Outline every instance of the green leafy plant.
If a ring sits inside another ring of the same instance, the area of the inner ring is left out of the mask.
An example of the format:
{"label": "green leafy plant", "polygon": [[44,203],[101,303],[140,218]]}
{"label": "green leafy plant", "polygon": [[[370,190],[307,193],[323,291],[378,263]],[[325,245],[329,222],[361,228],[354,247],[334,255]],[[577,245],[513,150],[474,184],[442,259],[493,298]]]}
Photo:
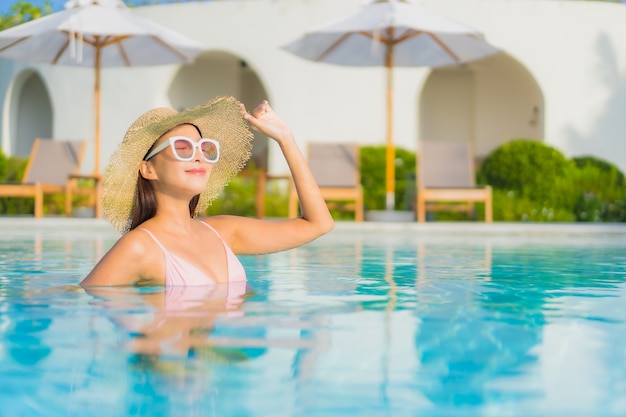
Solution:
{"label": "green leafy plant", "polygon": [[[218,198],[214,200],[207,210],[207,215],[228,214],[252,217],[256,217],[256,203],[257,179],[258,172],[253,168],[246,168],[246,172],[234,177],[224,189]],[[265,195],[265,217],[287,217],[287,206],[288,192],[287,185],[282,181],[269,181],[266,186]]]}
{"label": "green leafy plant", "polygon": [[557,149],[539,141],[519,139],[504,144],[492,152],[485,160],[478,174],[479,180],[494,187],[494,219],[509,221],[626,221],[626,180],[618,168],[606,161],[590,156],[579,157],[568,159]]}
{"label": "green leafy plant", "polygon": [[549,207],[527,197],[520,195],[514,191],[510,190],[493,189],[493,211],[494,219],[501,221],[544,222],[570,222],[575,221],[575,217],[572,211],[568,209],[556,207]]}
{"label": "green leafy plant", "polygon": [[578,189],[578,197],[574,206],[574,213],[578,221],[591,222],[595,221],[612,222],[626,222],[626,180],[624,174],[614,165],[604,160],[589,155],[571,158],[577,167],[577,171],[573,180]]}
{"label": "green leafy plant", "polygon": [[[381,210],[385,208],[385,186],[386,146],[362,146],[360,149],[360,167],[361,181],[364,191],[364,202],[365,210]],[[396,209],[405,210],[413,210],[416,190],[415,184],[416,166],[416,157],[415,153],[401,148],[395,148],[395,205]]]}
{"label": "green leafy plant", "polygon": [[[0,150],[0,182],[10,183],[13,182],[21,182],[28,162],[28,158],[22,158],[14,156],[8,157]],[[0,197],[0,214],[23,214],[32,213],[34,209],[34,203],[33,199],[14,197]]]}
{"label": "green leafy plant", "polygon": [[577,191],[570,182],[576,166],[557,149],[536,140],[516,139],[502,145],[491,153],[484,161],[477,175],[479,182],[489,184],[494,188],[494,220],[540,221],[574,221],[573,206],[577,196]]}
{"label": "green leafy plant", "polygon": [[568,160],[559,150],[536,140],[516,139],[502,145],[491,153],[484,161],[478,174],[478,182],[489,184],[496,189],[508,191],[514,191],[517,196],[527,198],[549,207],[560,206],[567,206],[576,198],[566,189],[561,189],[561,180],[571,174],[575,166],[572,161]]}

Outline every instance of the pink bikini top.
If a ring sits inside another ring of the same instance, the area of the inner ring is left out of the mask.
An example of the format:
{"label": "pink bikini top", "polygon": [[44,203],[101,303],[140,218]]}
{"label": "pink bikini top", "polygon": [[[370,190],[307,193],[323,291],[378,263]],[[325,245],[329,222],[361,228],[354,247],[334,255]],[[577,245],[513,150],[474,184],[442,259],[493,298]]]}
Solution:
{"label": "pink bikini top", "polygon": [[[140,228],[150,235],[163,252],[165,257],[165,267],[166,269],[165,282],[166,287],[179,286],[200,286],[215,285],[216,281],[192,264],[167,250],[159,240],[147,229]],[[229,284],[235,282],[246,282],[246,276],[245,269],[236,256],[213,227],[203,221],[199,222],[204,225],[214,232],[223,244],[226,253],[227,259],[228,280]]]}

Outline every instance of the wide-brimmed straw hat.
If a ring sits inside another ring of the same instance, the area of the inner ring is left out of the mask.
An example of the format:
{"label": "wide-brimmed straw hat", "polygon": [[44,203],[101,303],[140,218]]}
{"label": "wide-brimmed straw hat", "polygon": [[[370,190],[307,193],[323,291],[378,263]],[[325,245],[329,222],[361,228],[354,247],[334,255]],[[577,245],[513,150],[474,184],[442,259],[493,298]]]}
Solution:
{"label": "wide-brimmed straw hat", "polygon": [[220,143],[220,157],[218,162],[213,166],[207,187],[201,194],[196,210],[196,214],[204,213],[212,200],[216,198],[231,178],[243,168],[251,153],[253,135],[241,113],[239,101],[231,97],[218,97],[200,106],[178,112],[170,108],[157,108],[144,113],[131,125],[117,149],[113,154],[106,169],[103,190],[103,216],[119,231],[126,234],[129,230],[137,197],[137,179],[141,162],[156,140],[169,130],[181,124],[193,124],[199,128],[203,137],[215,139]]}

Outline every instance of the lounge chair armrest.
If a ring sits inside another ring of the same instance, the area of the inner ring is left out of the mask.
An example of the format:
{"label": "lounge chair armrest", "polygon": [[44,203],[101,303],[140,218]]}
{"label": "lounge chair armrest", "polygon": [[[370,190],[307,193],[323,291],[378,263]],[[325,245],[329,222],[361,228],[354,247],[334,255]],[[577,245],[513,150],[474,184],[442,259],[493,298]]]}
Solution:
{"label": "lounge chair armrest", "polygon": [[267,174],[267,179],[270,180],[291,180],[291,175],[277,175]]}
{"label": "lounge chair armrest", "polygon": [[94,181],[94,187],[92,190],[93,194],[94,214],[96,218],[102,218],[102,190],[103,176],[99,174],[70,174],[67,178],[65,190],[65,194],[66,216],[72,216],[72,200],[74,180],[90,180]]}
{"label": "lounge chair armrest", "polygon": [[98,174],[70,174],[69,176],[68,174],[68,179],[90,179],[95,181],[98,182],[102,181],[102,175]]}

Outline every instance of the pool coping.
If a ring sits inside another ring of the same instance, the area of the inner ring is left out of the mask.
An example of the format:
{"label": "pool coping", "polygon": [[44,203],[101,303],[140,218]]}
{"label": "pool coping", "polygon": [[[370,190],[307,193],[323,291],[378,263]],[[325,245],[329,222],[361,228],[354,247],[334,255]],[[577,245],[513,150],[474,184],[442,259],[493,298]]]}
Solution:
{"label": "pool coping", "polygon": [[[372,222],[336,221],[334,231],[351,233],[362,232],[409,232],[446,235],[450,234],[515,235],[539,234],[544,235],[570,235],[574,234],[626,236],[626,223],[542,223],[520,222],[496,222],[489,224],[481,222],[428,222],[424,223],[410,222]],[[62,231],[88,229],[92,231],[116,232],[105,219],[82,218],[48,217],[37,219],[30,217],[0,217],[0,232],[5,231],[19,230],[23,232],[30,230],[45,231],[64,230]]]}

